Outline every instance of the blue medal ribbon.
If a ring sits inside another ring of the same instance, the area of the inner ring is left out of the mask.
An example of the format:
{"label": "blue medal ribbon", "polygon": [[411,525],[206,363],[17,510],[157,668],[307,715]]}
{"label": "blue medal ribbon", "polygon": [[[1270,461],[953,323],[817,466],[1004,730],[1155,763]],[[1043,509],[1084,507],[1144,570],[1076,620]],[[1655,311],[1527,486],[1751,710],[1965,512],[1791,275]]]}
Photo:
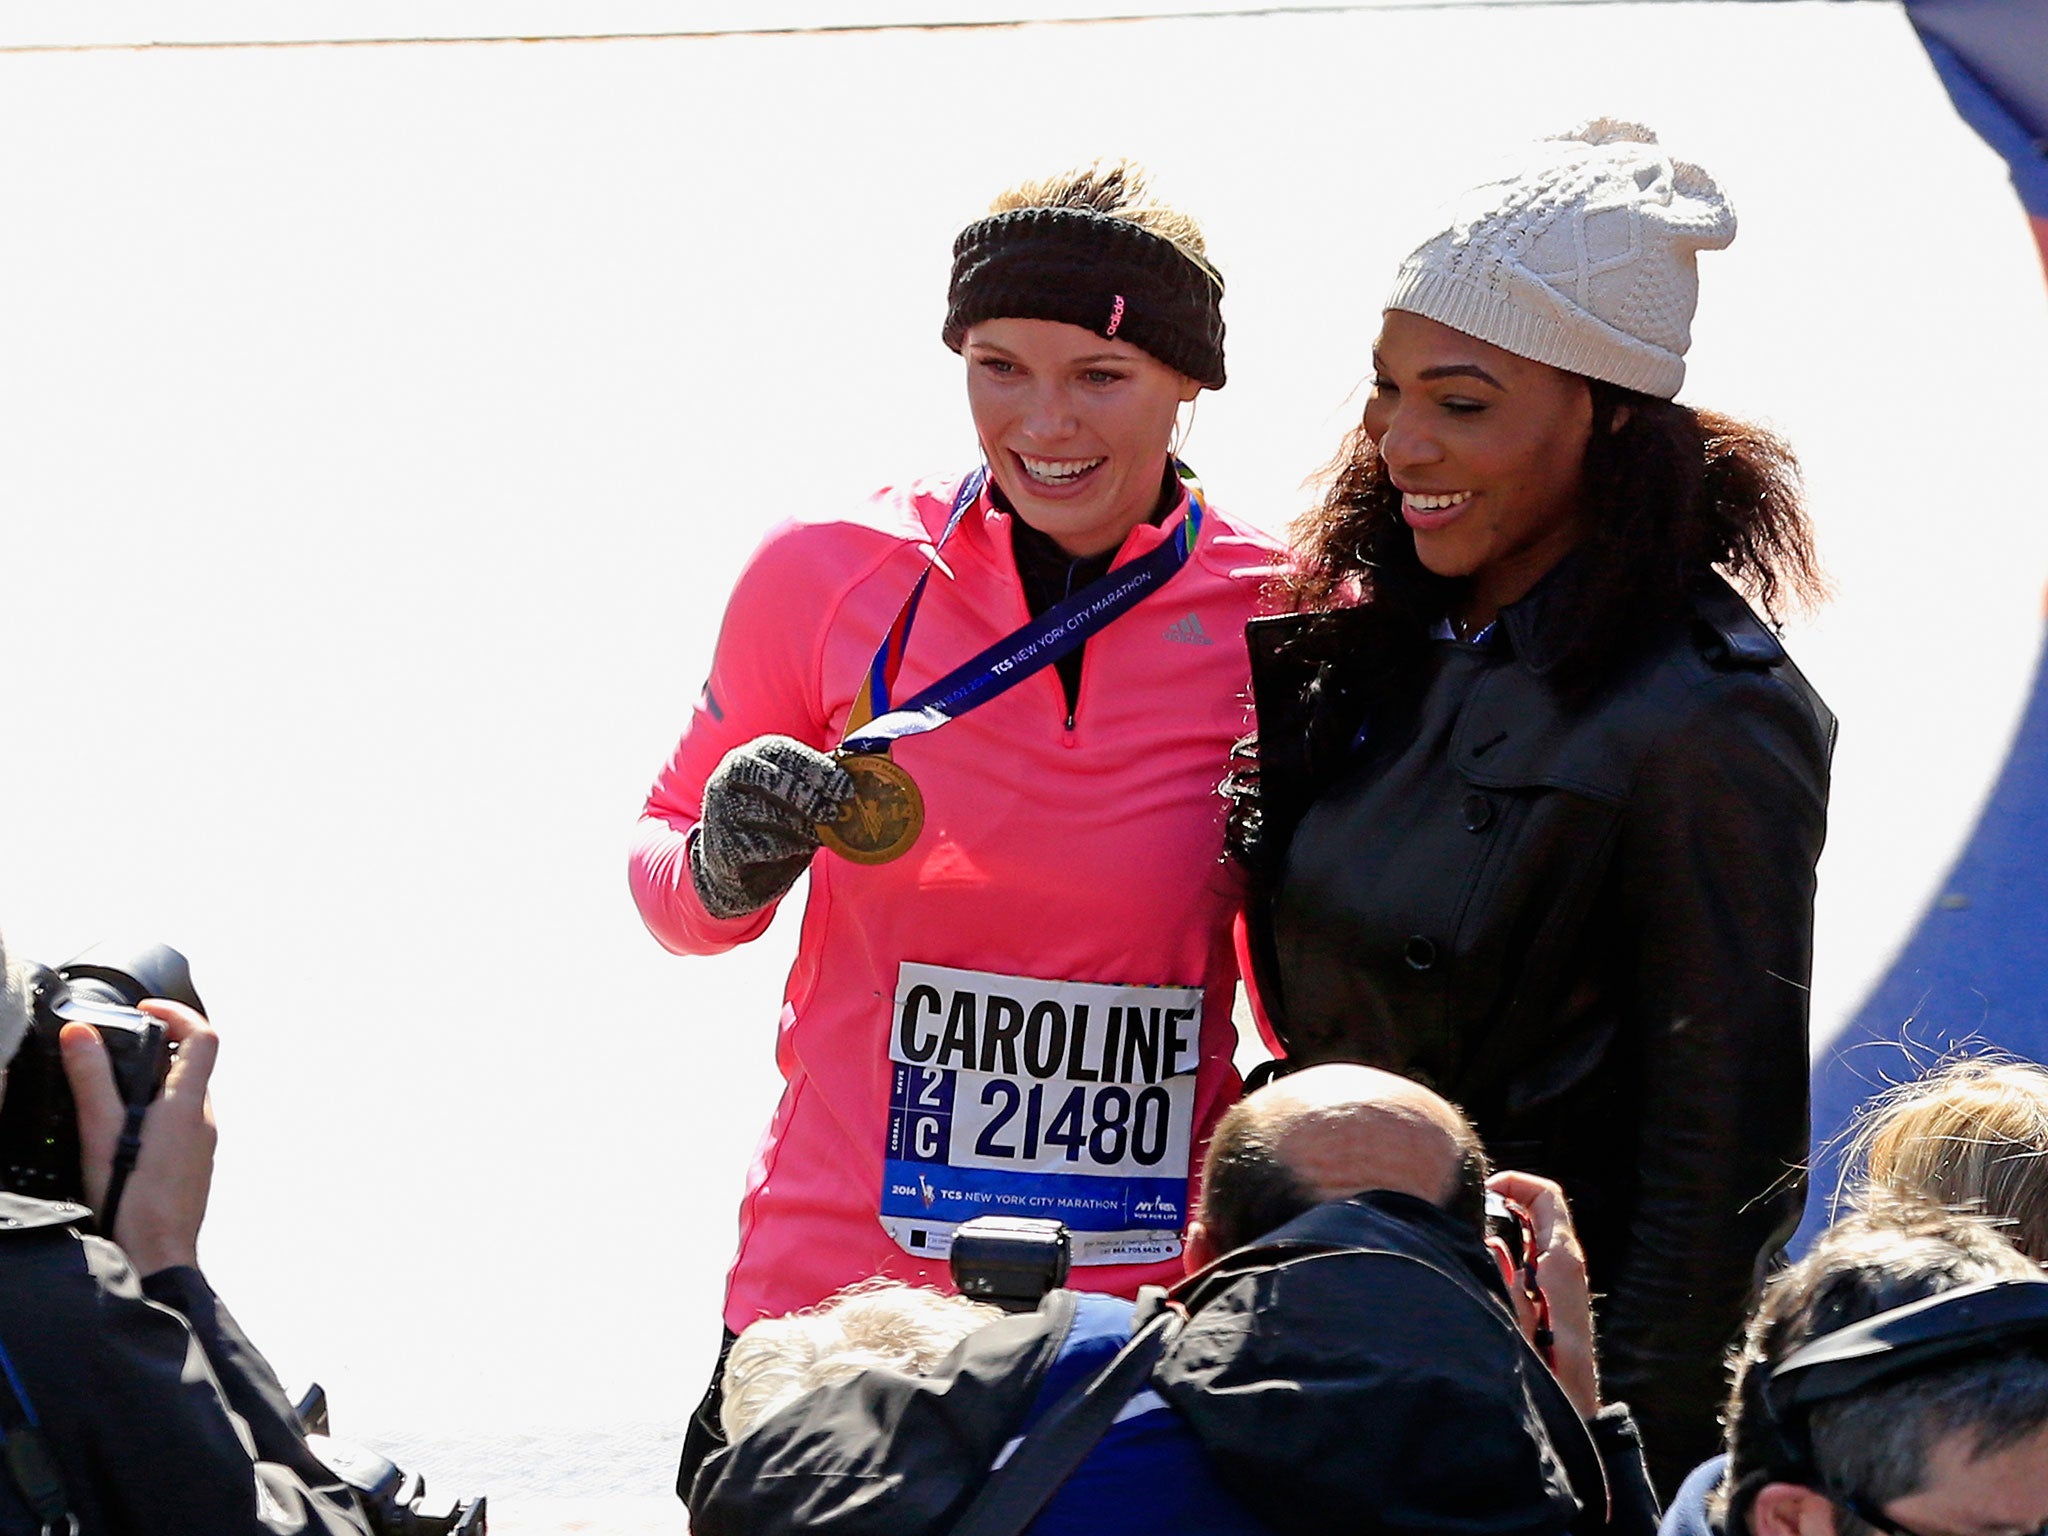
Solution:
{"label": "blue medal ribbon", "polygon": [[[898,707],[887,708],[887,683],[893,680],[929,570],[919,580],[870,668],[869,686],[875,716],[850,730],[839,746],[842,753],[874,752],[902,738],[925,733],[994,699],[1083,644],[1168,581],[1189,561],[1207,515],[1193,472],[1175,460],[1174,469],[1188,496],[1188,513],[1174,533],[1146,556],[1110,571],[934,682]],[[986,482],[985,465],[963,485],[939,544],[943,545]]]}

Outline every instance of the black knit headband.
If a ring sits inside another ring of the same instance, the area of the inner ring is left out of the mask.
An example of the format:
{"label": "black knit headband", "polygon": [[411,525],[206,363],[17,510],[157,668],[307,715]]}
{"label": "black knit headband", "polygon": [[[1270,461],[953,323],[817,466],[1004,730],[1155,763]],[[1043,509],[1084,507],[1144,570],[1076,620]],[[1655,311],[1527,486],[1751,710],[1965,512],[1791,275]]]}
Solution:
{"label": "black knit headband", "polygon": [[994,318],[1044,319],[1076,325],[1102,336],[1121,338],[1205,386],[1219,389],[1225,382],[1221,278],[1164,238],[1128,220],[1086,209],[1035,207],[993,215],[968,226],[956,240],[943,340],[957,353],[970,326]]}

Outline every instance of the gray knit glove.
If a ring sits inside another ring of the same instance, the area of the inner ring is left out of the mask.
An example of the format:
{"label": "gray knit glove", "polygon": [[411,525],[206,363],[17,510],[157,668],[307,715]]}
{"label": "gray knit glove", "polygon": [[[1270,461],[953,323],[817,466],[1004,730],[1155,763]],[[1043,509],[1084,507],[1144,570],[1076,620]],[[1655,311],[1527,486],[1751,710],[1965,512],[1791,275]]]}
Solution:
{"label": "gray knit glove", "polygon": [[814,824],[831,819],[854,790],[851,778],[831,757],[789,737],[768,734],[730,750],[707,781],[702,800],[702,818],[689,847],[692,882],[706,910],[713,918],[735,918],[764,908],[785,893],[807,866],[819,844]]}

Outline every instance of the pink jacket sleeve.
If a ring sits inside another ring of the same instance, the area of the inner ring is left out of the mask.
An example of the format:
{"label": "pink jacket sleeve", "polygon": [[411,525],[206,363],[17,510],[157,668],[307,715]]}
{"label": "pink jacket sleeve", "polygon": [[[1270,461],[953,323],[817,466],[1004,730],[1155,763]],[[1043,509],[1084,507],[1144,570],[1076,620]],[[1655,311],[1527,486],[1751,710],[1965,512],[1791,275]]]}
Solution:
{"label": "pink jacket sleeve", "polygon": [[633,898],[649,931],[672,953],[715,954],[757,937],[772,920],[774,905],[736,919],[713,919],[696,896],[688,869],[687,842],[700,817],[705,782],[729,749],[765,734],[783,734],[821,749],[828,745],[819,673],[825,632],[846,589],[860,573],[860,551],[846,547],[833,524],[790,524],[771,533],[744,570],[728,602],[708,680],[675,751],[653,785],[636,830],[628,868]]}

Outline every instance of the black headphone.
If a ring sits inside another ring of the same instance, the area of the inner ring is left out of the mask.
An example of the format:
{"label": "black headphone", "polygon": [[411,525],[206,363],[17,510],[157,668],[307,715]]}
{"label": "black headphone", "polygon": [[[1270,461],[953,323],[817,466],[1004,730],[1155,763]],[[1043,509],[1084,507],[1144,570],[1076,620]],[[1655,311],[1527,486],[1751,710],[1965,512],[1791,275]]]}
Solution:
{"label": "black headphone", "polygon": [[1819,1483],[1809,1428],[1811,1412],[1820,1404],[1860,1394],[1874,1387],[2027,1338],[2048,1347],[2048,1276],[1985,1282],[1960,1287],[1880,1313],[1808,1341],[1772,1367],[1763,1385],[1762,1400],[1777,1443],[1770,1480]]}

